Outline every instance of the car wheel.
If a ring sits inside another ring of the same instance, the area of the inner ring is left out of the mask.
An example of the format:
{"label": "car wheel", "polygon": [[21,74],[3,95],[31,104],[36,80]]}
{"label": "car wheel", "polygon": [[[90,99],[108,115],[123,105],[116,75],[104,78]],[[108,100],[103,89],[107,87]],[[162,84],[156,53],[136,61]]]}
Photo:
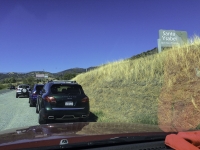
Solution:
{"label": "car wheel", "polygon": [[42,116],[44,112],[44,109],[41,109],[38,116],[38,123],[41,124],[47,124],[48,122],[48,120],[43,118]]}
{"label": "car wheel", "polygon": [[29,106],[32,107],[33,107],[33,106],[30,100],[29,101]]}
{"label": "car wheel", "polygon": [[80,118],[79,121],[82,122],[88,122],[88,117],[84,118]]}
{"label": "car wheel", "polygon": [[36,113],[39,113],[39,106],[40,105],[36,104]]}
{"label": "car wheel", "polygon": [[16,94],[16,98],[18,98],[18,94]]}

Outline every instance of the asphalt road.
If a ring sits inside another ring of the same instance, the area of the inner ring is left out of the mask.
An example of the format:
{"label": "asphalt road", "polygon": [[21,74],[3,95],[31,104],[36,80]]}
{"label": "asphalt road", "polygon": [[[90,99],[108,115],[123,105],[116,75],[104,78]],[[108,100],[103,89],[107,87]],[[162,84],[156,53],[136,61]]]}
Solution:
{"label": "asphalt road", "polygon": [[38,114],[36,114],[35,109],[35,107],[29,107],[28,98],[16,98],[16,90],[1,90],[0,99],[0,131],[2,131],[8,129],[23,127],[36,125],[40,125],[38,123]]}
{"label": "asphalt road", "polygon": [[[11,90],[7,89],[9,90],[0,90],[0,131],[3,131],[9,129],[25,127],[30,126],[39,125],[38,122],[38,115],[36,112],[36,108],[34,107],[29,107],[29,103],[28,102],[29,98],[22,97],[16,98],[16,90]],[[98,119],[97,118],[93,113],[90,113],[89,122],[94,122]],[[74,120],[72,121],[63,121],[66,122],[78,122]],[[58,122],[53,122],[56,123],[60,123]]]}
{"label": "asphalt road", "polygon": [[16,90],[4,89],[2,90],[0,90],[0,94],[6,93],[9,92],[14,91]]}

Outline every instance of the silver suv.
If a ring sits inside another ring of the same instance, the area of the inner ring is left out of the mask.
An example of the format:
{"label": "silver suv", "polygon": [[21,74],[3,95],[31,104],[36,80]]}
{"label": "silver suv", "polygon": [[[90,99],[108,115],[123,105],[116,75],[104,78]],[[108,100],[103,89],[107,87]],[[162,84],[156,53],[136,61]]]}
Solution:
{"label": "silver suv", "polygon": [[26,84],[20,84],[22,85],[18,85],[16,93],[16,98],[18,98],[20,96],[24,96],[29,97],[30,86]]}

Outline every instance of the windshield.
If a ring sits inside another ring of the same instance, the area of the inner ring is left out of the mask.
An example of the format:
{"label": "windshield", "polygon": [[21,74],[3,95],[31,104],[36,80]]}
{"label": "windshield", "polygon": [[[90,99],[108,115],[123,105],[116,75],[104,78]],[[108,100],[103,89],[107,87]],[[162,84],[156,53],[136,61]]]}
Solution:
{"label": "windshield", "polygon": [[[75,131],[86,134],[134,132],[174,132],[194,130],[199,130],[200,126],[199,116],[200,112],[200,37],[199,0],[182,1],[166,0],[8,0],[0,0],[0,115],[0,133],[15,128],[28,128],[32,126],[40,126],[49,124],[89,123]],[[99,122],[98,127],[94,124]]]}

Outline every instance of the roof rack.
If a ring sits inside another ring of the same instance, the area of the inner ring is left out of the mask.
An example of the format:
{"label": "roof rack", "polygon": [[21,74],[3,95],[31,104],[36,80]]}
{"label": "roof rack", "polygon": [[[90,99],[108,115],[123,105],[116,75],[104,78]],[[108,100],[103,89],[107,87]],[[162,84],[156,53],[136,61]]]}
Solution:
{"label": "roof rack", "polygon": [[48,84],[50,82],[56,82],[61,83],[59,82],[66,83],[78,83],[76,81],[68,80],[50,80],[49,82],[48,80]]}

